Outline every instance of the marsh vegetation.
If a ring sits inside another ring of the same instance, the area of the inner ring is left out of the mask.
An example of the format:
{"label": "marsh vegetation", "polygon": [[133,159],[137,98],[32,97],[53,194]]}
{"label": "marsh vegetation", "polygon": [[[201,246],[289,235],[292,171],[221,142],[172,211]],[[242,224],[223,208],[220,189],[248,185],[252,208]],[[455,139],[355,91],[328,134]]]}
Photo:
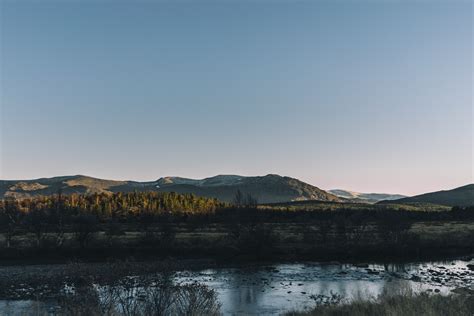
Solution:
{"label": "marsh vegetation", "polygon": [[309,311],[291,312],[287,313],[286,316],[352,316],[387,316],[391,315],[400,316],[417,316],[421,315],[442,316],[450,315],[465,316],[471,316],[474,309],[474,297],[469,294],[456,294],[446,295],[423,293],[415,293],[408,289],[400,293],[384,293],[375,298],[361,298],[346,303],[342,303],[336,298],[319,304],[314,308]]}

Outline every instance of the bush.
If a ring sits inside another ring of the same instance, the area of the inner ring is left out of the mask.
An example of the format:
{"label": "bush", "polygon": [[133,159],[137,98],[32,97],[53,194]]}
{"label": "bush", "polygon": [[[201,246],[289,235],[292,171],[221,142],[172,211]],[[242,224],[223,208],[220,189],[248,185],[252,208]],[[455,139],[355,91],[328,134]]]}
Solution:
{"label": "bush", "polygon": [[377,299],[365,300],[358,300],[346,303],[338,304],[325,304],[317,305],[313,310],[306,312],[293,312],[287,313],[287,316],[310,316],[314,315],[329,316],[341,316],[345,315],[356,316],[417,316],[421,315],[440,316],[452,315],[463,316],[472,316],[474,309],[474,298],[469,295],[454,295],[444,296],[437,294],[432,295],[427,293],[415,294],[411,292],[407,292],[402,294],[390,295],[386,293],[381,295]]}
{"label": "bush", "polygon": [[217,299],[217,293],[206,286],[197,283],[178,285],[165,281],[155,282],[157,280],[127,277],[112,285],[100,286],[88,284],[83,284],[75,288],[74,292],[64,294],[60,300],[60,310],[59,315],[84,315],[125,316],[154,315],[184,315],[189,316],[212,315],[220,315],[220,304]]}

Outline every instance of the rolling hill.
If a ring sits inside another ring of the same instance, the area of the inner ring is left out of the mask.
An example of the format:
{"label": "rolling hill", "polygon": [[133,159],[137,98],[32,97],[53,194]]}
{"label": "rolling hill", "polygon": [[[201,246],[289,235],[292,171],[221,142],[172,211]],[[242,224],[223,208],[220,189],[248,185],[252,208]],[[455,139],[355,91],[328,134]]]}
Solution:
{"label": "rolling hill", "polygon": [[230,203],[234,198],[235,194],[239,190],[245,195],[250,194],[261,203],[272,203],[307,200],[326,201],[343,201],[343,199],[297,179],[270,174],[265,176],[250,177],[234,175],[220,175],[203,179],[192,179],[177,177],[167,177],[161,178],[156,181],[146,182],[104,180],[80,175],[38,179],[32,180],[0,180],[0,198],[8,197],[25,198],[40,195],[46,195],[57,194],[60,189],[63,194],[79,193],[83,194],[117,192],[152,191],[187,193],[193,193],[199,196],[212,197]]}
{"label": "rolling hill", "polygon": [[379,193],[362,193],[345,190],[337,189],[329,190],[328,192],[342,198],[348,199],[355,202],[374,203],[385,200],[395,200],[407,197],[406,196],[397,194]]}
{"label": "rolling hill", "polygon": [[448,206],[474,206],[474,184],[470,184],[450,190],[438,191],[400,199],[392,201],[390,202],[401,203],[427,203],[443,205]]}

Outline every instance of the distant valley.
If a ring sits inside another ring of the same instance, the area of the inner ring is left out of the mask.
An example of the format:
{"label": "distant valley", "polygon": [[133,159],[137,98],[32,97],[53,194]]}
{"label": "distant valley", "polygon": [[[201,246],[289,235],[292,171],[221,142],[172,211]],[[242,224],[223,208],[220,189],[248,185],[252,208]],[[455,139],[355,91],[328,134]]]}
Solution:
{"label": "distant valley", "polygon": [[328,191],[328,192],[337,196],[343,198],[351,200],[355,202],[359,202],[374,203],[385,200],[395,200],[408,197],[403,195],[398,194],[378,193],[362,193],[345,190],[338,189],[334,189]]}

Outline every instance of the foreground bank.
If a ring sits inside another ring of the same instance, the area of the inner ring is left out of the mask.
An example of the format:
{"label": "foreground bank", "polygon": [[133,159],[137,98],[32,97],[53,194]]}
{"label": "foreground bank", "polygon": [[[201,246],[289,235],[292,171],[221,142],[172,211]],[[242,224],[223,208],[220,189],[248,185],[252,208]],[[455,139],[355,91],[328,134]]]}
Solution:
{"label": "foreground bank", "polygon": [[411,292],[394,295],[383,295],[375,299],[367,300],[357,300],[349,303],[337,304],[328,304],[314,308],[310,311],[286,313],[286,316],[359,316],[383,316],[387,315],[412,316],[426,315],[437,316],[455,315],[460,316],[472,316],[474,308],[474,297],[469,294],[453,294],[445,296],[437,294],[434,295],[425,293],[415,294]]}

